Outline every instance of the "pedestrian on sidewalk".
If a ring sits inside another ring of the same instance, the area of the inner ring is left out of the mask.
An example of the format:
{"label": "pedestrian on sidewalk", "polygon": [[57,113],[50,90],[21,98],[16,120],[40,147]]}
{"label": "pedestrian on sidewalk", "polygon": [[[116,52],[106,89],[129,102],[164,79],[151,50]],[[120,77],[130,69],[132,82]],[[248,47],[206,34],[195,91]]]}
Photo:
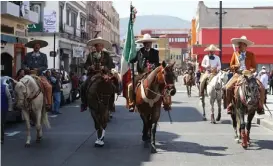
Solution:
{"label": "pedestrian on sidewalk", "polygon": [[61,114],[60,110],[61,96],[61,87],[60,74],[58,73],[54,70],[52,70],[52,75],[51,80],[53,92],[53,108],[52,113],[55,114]]}
{"label": "pedestrian on sidewalk", "polygon": [[263,85],[265,89],[265,97],[264,104],[266,104],[267,96],[268,82],[268,78],[269,80],[267,72],[265,69],[262,69],[260,73],[261,73],[260,80]]}
{"label": "pedestrian on sidewalk", "polygon": [[273,70],[272,70],[269,77],[269,93],[273,95]]}
{"label": "pedestrian on sidewalk", "polygon": [[4,142],[4,127],[6,119],[6,118],[8,111],[12,111],[12,98],[8,87],[9,85],[5,83],[3,82],[5,81],[1,82],[1,144],[5,143]]}

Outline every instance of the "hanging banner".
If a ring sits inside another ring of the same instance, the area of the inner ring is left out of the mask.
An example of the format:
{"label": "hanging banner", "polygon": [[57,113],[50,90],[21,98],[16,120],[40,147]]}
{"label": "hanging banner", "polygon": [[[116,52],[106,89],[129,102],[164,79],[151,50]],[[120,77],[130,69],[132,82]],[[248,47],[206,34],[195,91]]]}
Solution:
{"label": "hanging banner", "polygon": [[83,58],[84,56],[84,48],[82,47],[73,47],[73,57],[79,58]]}
{"label": "hanging banner", "polygon": [[57,20],[56,11],[52,10],[45,10],[44,15],[43,24],[43,28],[44,32],[52,33],[57,32]]}

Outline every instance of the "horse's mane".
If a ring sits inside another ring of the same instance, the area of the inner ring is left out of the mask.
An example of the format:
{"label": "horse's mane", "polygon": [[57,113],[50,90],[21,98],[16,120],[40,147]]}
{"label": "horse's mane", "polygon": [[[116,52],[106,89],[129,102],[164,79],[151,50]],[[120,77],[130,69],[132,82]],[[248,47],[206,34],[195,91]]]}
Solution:
{"label": "horse's mane", "polygon": [[160,69],[162,69],[162,66],[158,66],[157,68],[152,71],[152,72],[148,74],[147,78],[148,82],[148,87],[150,87],[151,83],[154,82],[154,78],[155,79],[157,74]]}

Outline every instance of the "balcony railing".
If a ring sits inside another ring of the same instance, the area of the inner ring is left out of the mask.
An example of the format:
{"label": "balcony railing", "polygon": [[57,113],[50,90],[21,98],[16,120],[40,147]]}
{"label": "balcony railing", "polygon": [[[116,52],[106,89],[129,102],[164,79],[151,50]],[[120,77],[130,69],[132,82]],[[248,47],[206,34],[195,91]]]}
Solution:
{"label": "balcony railing", "polygon": [[64,32],[71,34],[74,34],[74,27],[70,26],[66,24],[64,24]]}

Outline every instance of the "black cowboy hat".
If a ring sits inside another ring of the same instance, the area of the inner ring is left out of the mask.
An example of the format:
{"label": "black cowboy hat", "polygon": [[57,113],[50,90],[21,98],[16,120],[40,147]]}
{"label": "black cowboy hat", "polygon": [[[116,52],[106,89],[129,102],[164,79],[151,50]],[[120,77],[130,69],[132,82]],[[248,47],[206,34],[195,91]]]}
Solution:
{"label": "black cowboy hat", "polygon": [[49,43],[43,40],[31,40],[33,41],[29,41],[29,42],[25,44],[25,47],[32,48],[34,48],[35,44],[39,44],[40,46],[40,48],[46,47],[48,44]]}

